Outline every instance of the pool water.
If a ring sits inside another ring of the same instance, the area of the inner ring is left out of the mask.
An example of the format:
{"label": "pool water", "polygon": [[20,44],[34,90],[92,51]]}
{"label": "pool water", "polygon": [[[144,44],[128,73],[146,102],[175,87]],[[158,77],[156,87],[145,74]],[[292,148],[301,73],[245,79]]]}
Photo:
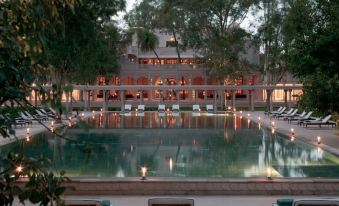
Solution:
{"label": "pool water", "polygon": [[[249,178],[266,177],[269,167],[273,177],[318,177],[335,178],[339,177],[339,158],[316,147],[302,143],[297,140],[292,141],[287,137],[277,134],[272,134],[271,130],[264,128],[250,120],[237,116],[222,114],[209,115],[205,113],[198,115],[188,112],[183,112],[176,116],[169,113],[161,116],[156,112],[147,112],[142,115],[134,113],[127,115],[121,115],[117,113],[108,113],[91,117],[84,122],[73,128],[67,130],[66,137],[76,140],[76,142],[58,138],[49,133],[43,133],[33,138],[28,142],[13,143],[0,148],[0,152],[2,156],[11,151],[21,151],[26,155],[38,157],[44,156],[52,160],[53,164],[51,170],[65,170],[68,177],[114,177],[118,178],[131,177],[139,177],[142,165],[148,168],[147,176],[153,177],[196,178]],[[84,153],[83,148],[90,152]]]}

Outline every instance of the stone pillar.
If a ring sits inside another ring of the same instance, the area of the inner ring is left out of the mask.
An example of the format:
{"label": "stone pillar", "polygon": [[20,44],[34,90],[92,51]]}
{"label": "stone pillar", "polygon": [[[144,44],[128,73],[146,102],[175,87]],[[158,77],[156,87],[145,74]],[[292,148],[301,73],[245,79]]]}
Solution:
{"label": "stone pillar", "polygon": [[124,111],[125,99],[125,90],[121,90],[121,98],[120,96],[121,100],[121,111]]}
{"label": "stone pillar", "polygon": [[254,100],[253,98],[254,94],[253,96],[254,90],[248,90],[249,98],[249,109],[250,111],[254,111]]}
{"label": "stone pillar", "polygon": [[215,113],[217,110],[217,91],[215,90],[213,90],[213,107]]}
{"label": "stone pillar", "polygon": [[69,111],[72,112],[73,108],[73,90],[71,90],[70,93],[70,106]]}
{"label": "stone pillar", "polygon": [[176,90],[176,95],[177,103],[180,104],[180,90]]}
{"label": "stone pillar", "polygon": [[107,111],[108,110],[107,107],[107,91],[105,90],[103,90],[103,111]]}
{"label": "stone pillar", "polygon": [[287,101],[287,91],[285,88],[284,93],[284,104],[286,108],[288,106]]}
{"label": "stone pillar", "polygon": [[289,91],[288,89],[289,95],[289,102],[288,106],[291,107],[292,105],[292,89],[290,89]]}
{"label": "stone pillar", "polygon": [[221,90],[220,93],[220,103],[221,111],[223,111],[226,106],[225,103],[225,90]]}
{"label": "stone pillar", "polygon": [[83,94],[84,104],[84,110],[87,111],[88,111],[88,106],[89,94],[88,90],[83,90]]}
{"label": "stone pillar", "polygon": [[235,103],[236,99],[235,90],[232,90],[232,109],[234,109],[236,104],[236,101]]}
{"label": "stone pillar", "polygon": [[[189,89],[188,92],[188,100],[191,101],[192,101],[192,94],[193,90],[191,89]],[[188,85],[192,86],[190,85],[192,85],[191,82],[192,82],[191,79],[191,77],[188,81]]]}
{"label": "stone pillar", "polygon": [[[152,94],[153,90],[151,89],[149,90],[148,91],[148,102],[151,102],[152,98]],[[149,85],[152,85],[152,80],[149,76]]]}
{"label": "stone pillar", "polygon": [[143,104],[144,95],[143,94],[143,90],[141,90],[140,97],[140,104]]}

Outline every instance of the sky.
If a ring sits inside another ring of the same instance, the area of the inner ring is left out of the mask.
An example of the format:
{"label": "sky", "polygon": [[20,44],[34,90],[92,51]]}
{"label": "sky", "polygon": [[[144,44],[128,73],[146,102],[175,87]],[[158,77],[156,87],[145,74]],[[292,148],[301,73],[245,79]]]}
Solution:
{"label": "sky", "polygon": [[[126,13],[132,9],[134,4],[143,1],[141,0],[126,0],[126,7],[125,12],[118,12],[118,14],[116,17],[112,18],[118,22],[118,27],[122,29],[126,29],[127,26],[124,22],[123,18]],[[248,16],[243,22],[240,26],[246,30],[251,33],[255,33],[257,24],[256,20],[257,16],[255,19],[254,15],[250,14],[250,11],[248,15]],[[254,24],[254,26],[249,26],[252,24]],[[261,15],[260,13],[259,15]]]}

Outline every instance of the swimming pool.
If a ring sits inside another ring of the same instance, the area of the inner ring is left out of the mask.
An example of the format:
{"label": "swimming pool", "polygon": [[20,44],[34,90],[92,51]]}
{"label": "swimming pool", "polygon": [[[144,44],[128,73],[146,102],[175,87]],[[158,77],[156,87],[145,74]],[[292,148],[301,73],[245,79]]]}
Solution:
{"label": "swimming pool", "polygon": [[[73,128],[69,128],[66,134],[68,138],[73,138],[76,142],[58,138],[49,133],[43,133],[35,137],[28,142],[13,143],[0,148],[1,156],[10,151],[21,151],[30,156],[44,156],[52,160],[53,164],[52,170],[65,170],[68,177],[111,177],[120,178],[140,176],[140,169],[143,165],[148,168],[147,176],[154,177],[195,178],[254,178],[267,176],[267,168],[271,168],[272,177],[322,177],[335,178],[339,177],[339,158],[329,153],[310,145],[305,144],[298,141],[293,141],[279,134],[274,134],[269,130],[261,127],[256,123],[240,116],[221,114],[210,115],[205,113],[198,115],[188,112],[182,112],[176,116],[169,113],[161,116],[156,112],[146,112],[142,115],[134,113],[127,115],[122,115],[113,112],[91,117],[86,120],[86,128],[79,125]],[[84,144],[90,152],[85,154],[82,150]]]}

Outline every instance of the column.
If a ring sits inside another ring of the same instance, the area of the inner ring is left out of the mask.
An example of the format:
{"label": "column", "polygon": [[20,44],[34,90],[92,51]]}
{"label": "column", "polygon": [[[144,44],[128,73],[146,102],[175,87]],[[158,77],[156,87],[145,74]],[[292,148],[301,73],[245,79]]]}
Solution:
{"label": "column", "polygon": [[225,104],[225,90],[221,90],[220,93],[220,102],[221,110],[223,111],[226,105]]}
{"label": "column", "polygon": [[217,110],[217,91],[215,90],[213,90],[213,100],[214,98],[213,103],[214,112],[218,111]]}
{"label": "column", "polygon": [[103,90],[103,111],[107,111],[107,91],[105,90]]}
{"label": "column", "polygon": [[290,89],[289,91],[288,89],[289,95],[289,101],[288,106],[291,107],[292,105],[292,89]]}
{"label": "column", "polygon": [[248,90],[249,98],[248,97],[249,103],[249,109],[250,111],[254,111],[253,95],[253,91],[255,90]]}
{"label": "column", "polygon": [[88,111],[88,106],[89,94],[87,90],[83,90],[83,94],[84,104],[84,110],[87,111]]}
{"label": "column", "polygon": [[289,106],[287,104],[287,91],[285,88],[284,93],[284,103],[285,107]]}
{"label": "column", "polygon": [[[191,101],[192,101],[192,94],[193,90],[191,89],[189,89],[188,92],[188,100]],[[193,85],[191,83],[191,79],[192,78],[188,79],[188,85],[192,86],[190,85]]]}
{"label": "column", "polygon": [[176,90],[176,96],[177,102],[180,106],[180,90]]}
{"label": "column", "polygon": [[121,100],[121,111],[124,111],[125,99],[125,90],[121,90],[121,98],[120,96]]}
{"label": "column", "polygon": [[72,112],[73,108],[73,90],[71,90],[70,93],[70,109],[69,107],[70,110],[68,111]]}
{"label": "column", "polygon": [[235,90],[232,90],[232,109],[234,109],[236,104],[235,103],[236,100],[235,97],[236,99]]}
{"label": "column", "polygon": [[144,95],[143,94],[143,90],[141,90],[140,97],[140,104],[143,104]]}
{"label": "column", "polygon": [[[148,91],[148,102],[150,103],[152,99],[152,91],[154,90],[151,89],[149,90]],[[149,75],[149,85],[152,85],[152,80]]]}
{"label": "column", "polygon": [[66,93],[66,101],[67,109],[66,107],[67,114],[70,110],[70,92],[69,91],[65,91]]}

